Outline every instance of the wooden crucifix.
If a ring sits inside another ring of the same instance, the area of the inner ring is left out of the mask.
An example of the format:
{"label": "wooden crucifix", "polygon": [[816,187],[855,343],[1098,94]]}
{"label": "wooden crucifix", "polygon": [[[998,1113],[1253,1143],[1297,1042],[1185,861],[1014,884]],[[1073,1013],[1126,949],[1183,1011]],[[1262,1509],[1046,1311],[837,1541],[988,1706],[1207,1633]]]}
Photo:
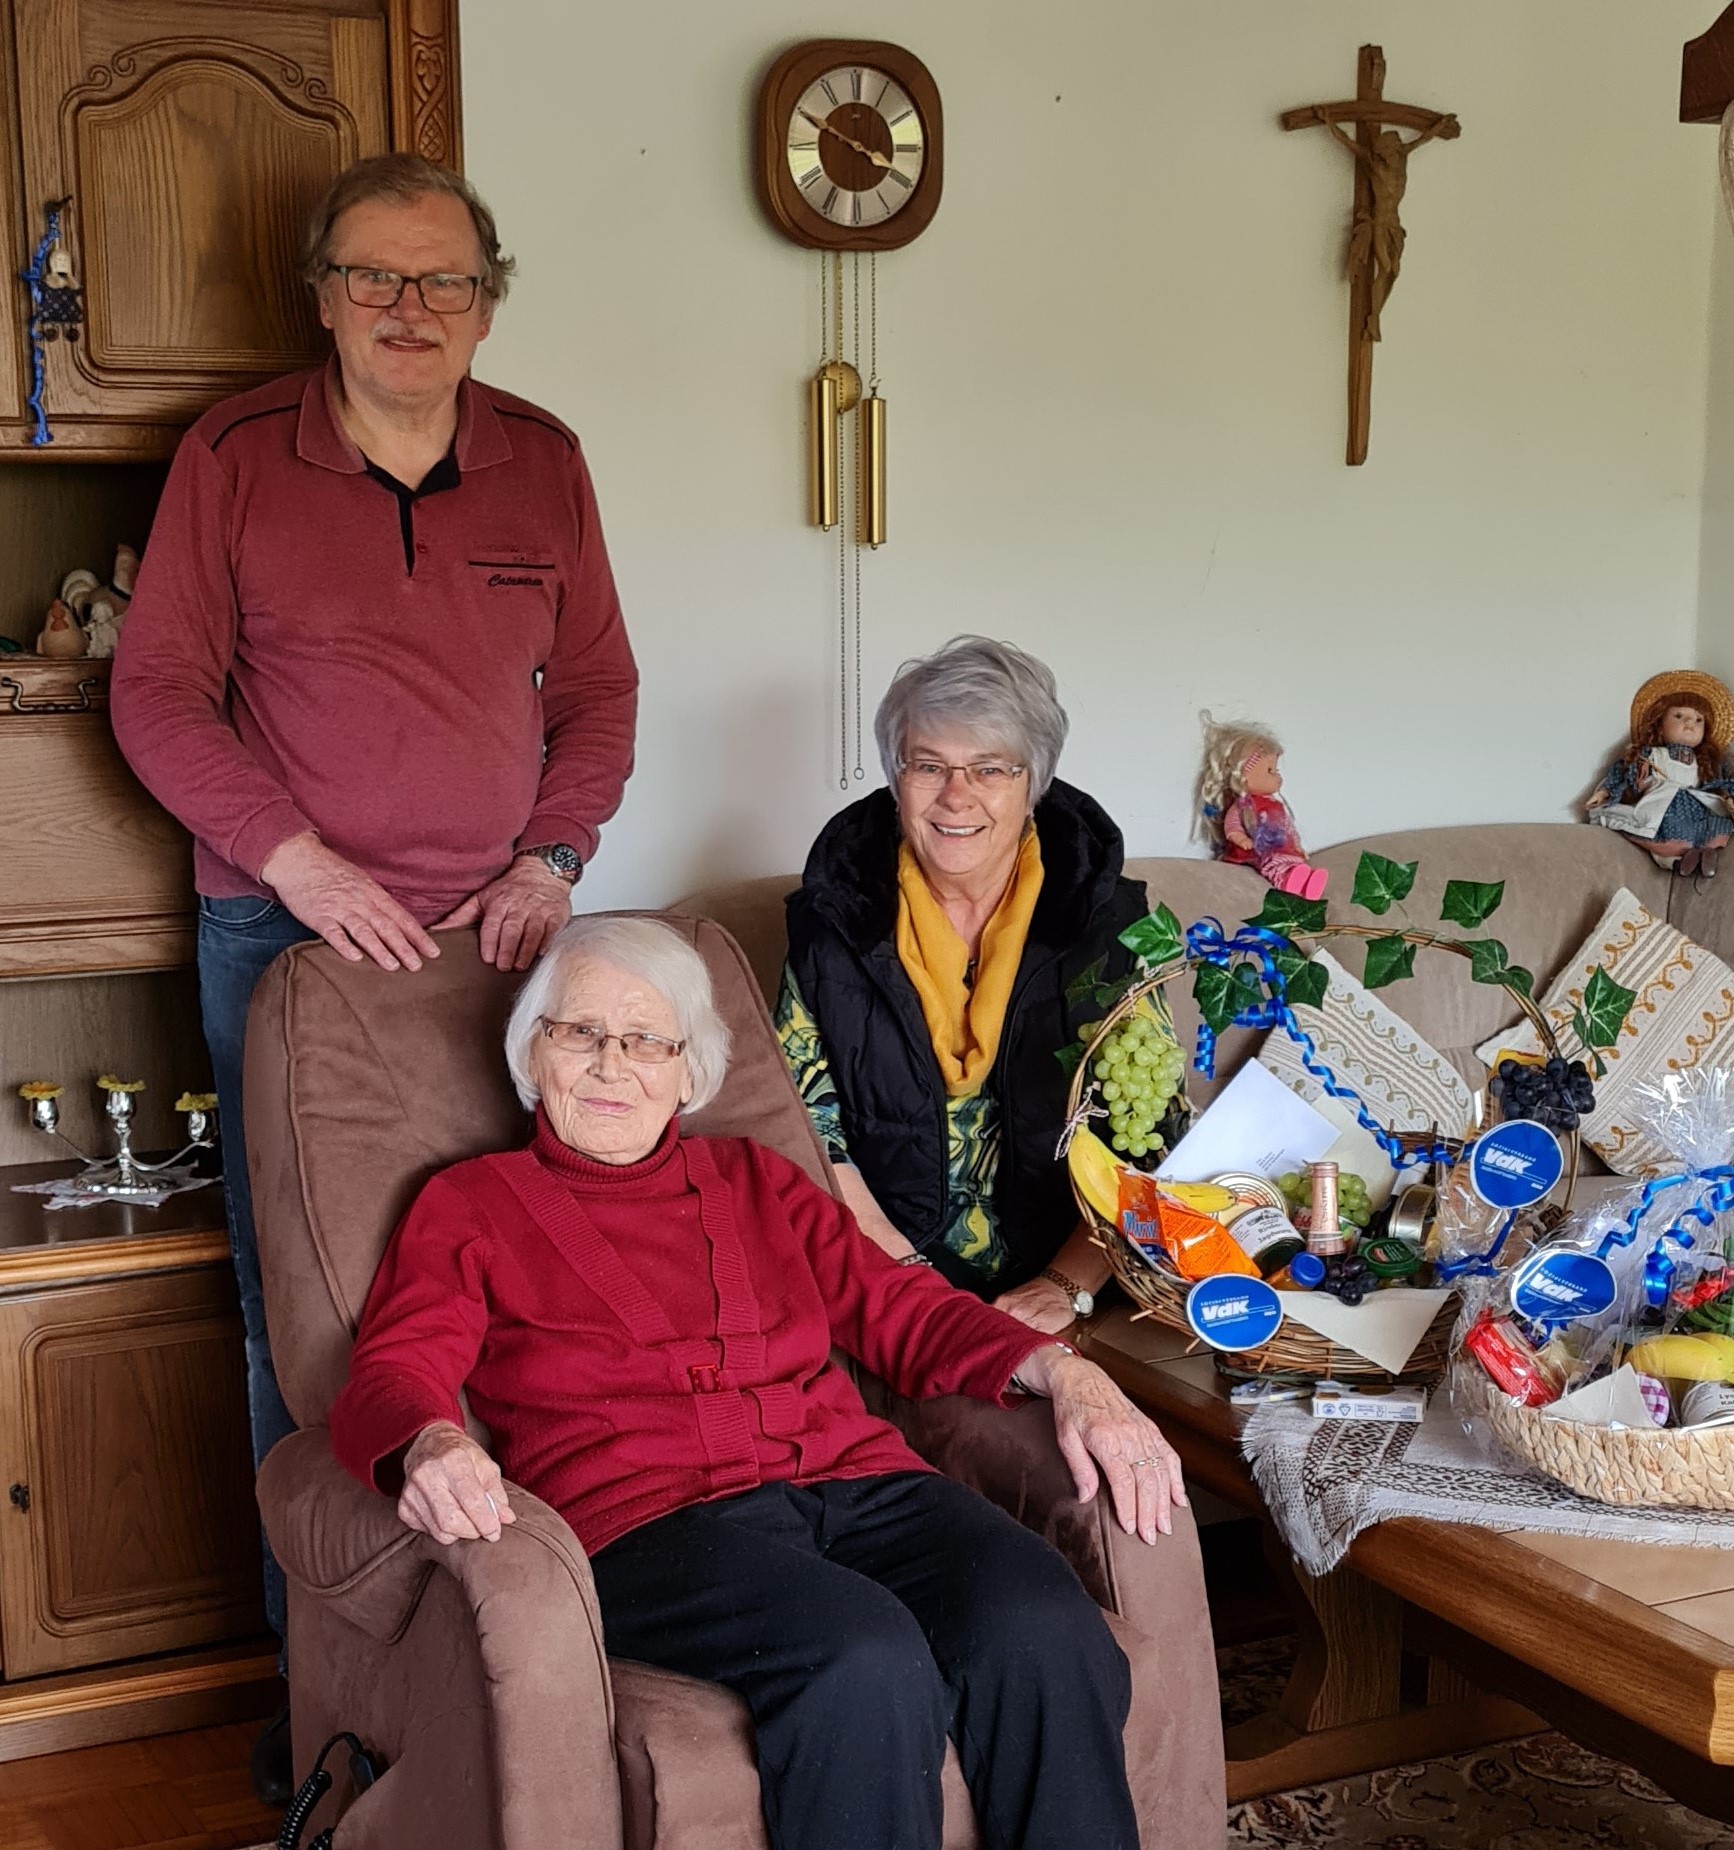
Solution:
{"label": "wooden crucifix", "polygon": [[[1384,101],[1385,63],[1381,47],[1369,44],[1359,49],[1357,96],[1351,101],[1306,106],[1285,112],[1279,120],[1285,131],[1323,125],[1355,158],[1353,208],[1346,263],[1350,285],[1347,463],[1353,466],[1365,462],[1369,442],[1373,347],[1382,337],[1382,312],[1399,274],[1406,234],[1400,220],[1410,153],[1431,139],[1454,139],[1462,132],[1456,116]],[[1352,137],[1341,127],[1344,122],[1355,125]]]}

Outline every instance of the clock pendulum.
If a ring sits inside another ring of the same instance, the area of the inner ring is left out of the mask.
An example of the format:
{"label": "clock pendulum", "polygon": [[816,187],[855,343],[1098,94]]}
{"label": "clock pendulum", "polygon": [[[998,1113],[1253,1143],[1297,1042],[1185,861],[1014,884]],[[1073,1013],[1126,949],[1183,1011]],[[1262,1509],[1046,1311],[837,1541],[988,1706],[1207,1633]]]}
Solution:
{"label": "clock pendulum", "polygon": [[[864,778],[861,712],[861,553],[886,541],[886,402],[879,389],[877,327],[877,254],[910,243],[931,221],[938,206],[942,172],[942,126],[938,90],[922,62],[895,45],[835,40],[804,43],[781,56],[766,75],[759,97],[759,194],[775,227],[795,242],[820,253],[820,362],[807,391],[809,523],[838,537],[840,787]],[[862,381],[861,256],[867,256],[867,371]],[[850,256],[851,346],[845,356],[844,255]],[[845,419],[854,414],[854,444],[845,443]],[[850,764],[851,710],[854,751]]]}

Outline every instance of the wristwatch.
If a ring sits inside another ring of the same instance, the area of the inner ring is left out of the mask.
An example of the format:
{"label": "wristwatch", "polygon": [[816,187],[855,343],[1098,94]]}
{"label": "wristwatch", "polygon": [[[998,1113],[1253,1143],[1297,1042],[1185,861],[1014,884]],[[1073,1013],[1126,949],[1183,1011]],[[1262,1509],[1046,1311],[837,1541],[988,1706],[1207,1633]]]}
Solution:
{"label": "wristwatch", "polygon": [[1086,1318],[1093,1314],[1095,1306],[1094,1294],[1080,1286],[1056,1268],[1047,1267],[1039,1275],[1059,1285],[1069,1298],[1072,1311],[1075,1317]]}
{"label": "wristwatch", "polygon": [[533,856],[543,862],[551,872],[571,886],[576,885],[583,871],[583,862],[575,849],[568,844],[556,843],[525,847],[516,851],[514,858]]}

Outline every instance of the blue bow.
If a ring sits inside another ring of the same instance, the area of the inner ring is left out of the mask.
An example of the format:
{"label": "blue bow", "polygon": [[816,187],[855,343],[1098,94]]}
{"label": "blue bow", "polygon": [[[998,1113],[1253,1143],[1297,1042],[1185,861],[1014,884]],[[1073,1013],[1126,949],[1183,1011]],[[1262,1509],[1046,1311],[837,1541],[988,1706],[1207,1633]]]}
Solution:
{"label": "blue bow", "polygon": [[1670,1241],[1682,1249],[1693,1249],[1697,1235],[1687,1230],[1687,1222],[1709,1230],[1719,1215],[1734,1206],[1734,1165],[1711,1165],[1653,1178],[1646,1182],[1639,1201],[1622,1224],[1605,1234],[1597,1251],[1604,1259],[1613,1249],[1632,1246],[1653,1203],[1666,1191],[1697,1184],[1700,1196],[1680,1212],[1663,1232],[1656,1236],[1645,1259],[1644,1274],[1646,1301],[1655,1308],[1667,1304],[1678,1259],[1667,1247]]}
{"label": "blue bow", "polygon": [[[1374,1138],[1397,1170],[1434,1161],[1450,1168],[1458,1155],[1443,1144],[1431,1144],[1409,1152],[1400,1138],[1377,1120],[1354,1090],[1340,1082],[1320,1058],[1312,1038],[1301,1025],[1287,999],[1285,979],[1275,963],[1275,952],[1295,949],[1289,939],[1266,928],[1248,923],[1230,937],[1219,920],[1206,916],[1186,930],[1186,948],[1192,959],[1227,969],[1235,957],[1249,958],[1257,965],[1265,994],[1235,1014],[1232,1025],[1260,1029],[1281,1027],[1298,1048],[1303,1068],[1318,1081],[1328,1096],[1352,1104],[1358,1124]],[[1217,1032],[1201,1020],[1193,1066],[1206,1080],[1214,1076]]]}

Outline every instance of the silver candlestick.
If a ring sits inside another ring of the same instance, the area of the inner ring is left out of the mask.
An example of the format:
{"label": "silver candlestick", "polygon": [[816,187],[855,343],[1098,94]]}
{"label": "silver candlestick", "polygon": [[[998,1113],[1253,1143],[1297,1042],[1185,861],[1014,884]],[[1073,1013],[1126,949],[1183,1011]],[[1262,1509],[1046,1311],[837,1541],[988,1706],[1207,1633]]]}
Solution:
{"label": "silver candlestick", "polygon": [[192,1172],[179,1166],[196,1151],[213,1147],[216,1141],[215,1097],[209,1094],[183,1094],[176,1107],[186,1115],[186,1144],[172,1156],[152,1164],[139,1160],[132,1148],[137,1093],[143,1089],[142,1082],[126,1082],[105,1074],[97,1081],[105,1095],[105,1112],[115,1144],[115,1154],[108,1158],[90,1156],[61,1131],[58,1099],[63,1088],[51,1082],[35,1081],[20,1087],[32,1127],[56,1138],[77,1156],[85,1167],[67,1182],[68,1189],[87,1195],[103,1195],[122,1200],[159,1197],[165,1189],[194,1185]]}

